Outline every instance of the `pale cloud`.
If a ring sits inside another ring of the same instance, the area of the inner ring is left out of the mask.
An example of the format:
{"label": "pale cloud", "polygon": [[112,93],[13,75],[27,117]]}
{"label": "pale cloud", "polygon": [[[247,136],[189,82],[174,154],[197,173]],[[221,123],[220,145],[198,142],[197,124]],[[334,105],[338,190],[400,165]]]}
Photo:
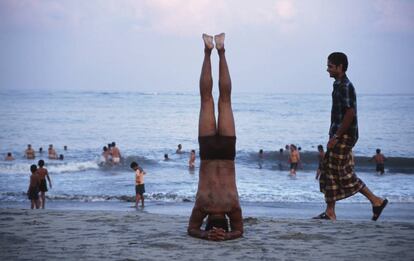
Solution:
{"label": "pale cloud", "polygon": [[[320,25],[328,22],[325,17],[333,17],[328,14],[323,14],[324,10],[340,14],[342,7],[346,5],[342,2],[329,1],[329,5],[322,1],[283,0],[263,0],[259,2],[254,1],[232,0],[223,1],[213,0],[140,0],[99,1],[95,0],[83,1],[75,0],[69,1],[35,0],[18,1],[10,0],[1,0],[0,5],[0,27],[34,28],[40,30],[56,30],[68,28],[72,30],[92,30],[96,28],[117,27],[122,30],[136,30],[171,35],[188,35],[197,34],[204,31],[213,33],[226,30],[241,29],[246,26],[253,27],[270,27],[283,33],[298,32],[311,23]],[[407,31],[412,32],[414,28],[414,1],[401,0],[401,1],[378,0],[361,2],[350,1],[345,12],[351,12],[355,14],[349,22],[377,30],[390,31]],[[364,11],[371,10],[373,12],[357,15],[361,6],[365,6]],[[367,20],[373,23],[367,25]],[[328,10],[323,6],[329,6]]]}
{"label": "pale cloud", "polygon": [[284,1],[277,1],[275,5],[276,12],[278,16],[282,19],[290,20],[291,19],[295,16],[296,12],[296,10],[294,6],[292,1],[282,0]]}
{"label": "pale cloud", "polygon": [[414,1],[407,0],[399,1],[384,0],[380,0],[375,2],[375,9],[379,15],[377,16],[376,23],[377,27],[382,29],[382,30],[402,32],[414,32]]}

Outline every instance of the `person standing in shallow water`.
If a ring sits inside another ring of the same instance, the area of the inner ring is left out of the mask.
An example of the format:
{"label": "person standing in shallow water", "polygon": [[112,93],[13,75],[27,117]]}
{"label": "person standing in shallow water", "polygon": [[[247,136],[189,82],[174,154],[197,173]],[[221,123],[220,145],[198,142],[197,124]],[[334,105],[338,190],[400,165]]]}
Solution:
{"label": "person standing in shallow water", "polygon": [[324,160],[325,154],[324,149],[322,145],[318,145],[318,167],[315,178],[316,179],[318,180],[321,173],[323,158]]}
{"label": "person standing in shallow water", "polygon": [[343,53],[336,52],[328,55],[327,70],[330,76],[335,79],[333,86],[332,99],[331,122],[329,133],[329,140],[327,146],[327,150],[322,165],[320,179],[320,191],[325,194],[326,207],[326,211],[314,218],[319,219],[325,219],[336,220],[335,207],[336,201],[349,197],[359,192],[365,196],[371,202],[373,209],[373,213],[372,220],[376,221],[380,216],[388,201],[377,196],[371,192],[362,180],[357,177],[354,171],[354,162],[352,154],[352,149],[355,145],[358,139],[357,107],[355,90],[353,85],[348,78],[346,74],[348,66],[348,61],[347,56]]}
{"label": "person standing in shallow water", "polygon": [[[243,234],[243,222],[235,178],[235,165],[234,160],[236,152],[235,148],[236,142],[235,127],[231,103],[231,81],[226,60],[224,44],[225,34],[223,33],[214,37],[219,57],[219,90],[218,113],[218,124],[217,128],[214,112],[214,102],[212,94],[213,83],[211,69],[211,53],[214,46],[212,37],[203,33],[204,46],[204,58],[200,80],[200,91],[201,105],[199,119],[199,132],[200,160],[198,189],[194,206],[190,217],[187,231],[190,236],[208,240],[219,241],[240,238]],[[207,216],[205,229],[201,229],[203,222]]]}
{"label": "person standing in shallow water", "polygon": [[47,186],[46,177],[49,184],[50,188],[52,188],[52,184],[49,175],[48,170],[45,168],[44,167],[45,162],[43,160],[39,160],[38,163],[37,175],[39,176],[40,184],[39,188],[40,192],[40,197],[42,210],[43,209],[45,208],[45,200],[46,202],[45,194],[48,190]]}
{"label": "person standing in shallow water", "polygon": [[371,158],[371,162],[373,159],[376,163],[376,171],[379,175],[383,175],[384,173],[384,163],[386,160],[385,156],[382,154],[380,149],[377,149],[376,151],[376,155],[375,155]]}
{"label": "person standing in shallow water", "polygon": [[28,199],[31,200],[31,209],[35,209],[33,208],[39,209],[40,206],[39,195],[40,180],[38,175],[37,174],[37,167],[34,163],[30,168],[31,172],[30,181],[27,193]]}

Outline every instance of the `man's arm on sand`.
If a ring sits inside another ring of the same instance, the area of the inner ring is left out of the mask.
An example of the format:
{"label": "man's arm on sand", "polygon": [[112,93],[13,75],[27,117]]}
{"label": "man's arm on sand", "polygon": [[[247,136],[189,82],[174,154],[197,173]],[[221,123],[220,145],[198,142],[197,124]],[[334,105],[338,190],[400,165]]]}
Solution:
{"label": "man's arm on sand", "polygon": [[194,207],[191,214],[187,231],[190,236],[203,239],[208,239],[208,234],[207,232],[200,229],[202,225],[203,221],[206,216],[207,215],[198,208]]}
{"label": "man's arm on sand", "polygon": [[243,221],[241,208],[239,207],[228,214],[230,221],[231,228],[231,232],[226,233],[225,238],[225,240],[230,240],[238,238],[242,236],[243,234]]}

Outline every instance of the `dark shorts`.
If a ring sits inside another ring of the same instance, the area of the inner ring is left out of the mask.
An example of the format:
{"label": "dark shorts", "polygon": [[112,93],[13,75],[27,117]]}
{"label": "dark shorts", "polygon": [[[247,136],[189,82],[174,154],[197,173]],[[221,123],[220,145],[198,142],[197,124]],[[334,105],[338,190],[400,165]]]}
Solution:
{"label": "dark shorts", "polygon": [[296,172],[298,164],[299,163],[291,163],[290,165],[290,169],[294,169]]}
{"label": "dark shorts", "polygon": [[199,142],[200,158],[202,160],[235,160],[236,151],[235,147],[236,143],[236,136],[223,136],[215,135],[213,136],[202,136],[198,138]]}
{"label": "dark shorts", "polygon": [[30,187],[27,193],[29,201],[30,200],[38,200],[39,198],[39,189],[36,187]]}
{"label": "dark shorts", "polygon": [[383,173],[384,171],[384,164],[377,164],[376,167],[376,171],[379,172]]}
{"label": "dark shorts", "polygon": [[143,195],[144,192],[145,194],[145,184],[139,184],[141,185],[136,185],[135,189],[136,193],[136,194]]}
{"label": "dark shorts", "polygon": [[39,188],[40,192],[46,192],[48,191],[47,186],[46,179],[44,179],[40,181],[40,186]]}

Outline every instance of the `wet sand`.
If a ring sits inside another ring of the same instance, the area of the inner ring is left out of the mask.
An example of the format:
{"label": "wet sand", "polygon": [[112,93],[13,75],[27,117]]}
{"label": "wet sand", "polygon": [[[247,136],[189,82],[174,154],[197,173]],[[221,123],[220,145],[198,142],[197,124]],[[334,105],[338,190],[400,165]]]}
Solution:
{"label": "wet sand", "polygon": [[186,233],[188,217],[181,215],[156,214],[145,211],[71,210],[49,209],[45,210],[9,209],[2,208],[0,212],[0,260],[7,260],[137,260],[298,260],[414,260],[414,221],[393,221],[381,220],[377,222],[354,220],[344,220],[335,222],[306,219],[294,219],[245,216],[245,233],[243,238],[224,242],[211,242],[189,237]]}

